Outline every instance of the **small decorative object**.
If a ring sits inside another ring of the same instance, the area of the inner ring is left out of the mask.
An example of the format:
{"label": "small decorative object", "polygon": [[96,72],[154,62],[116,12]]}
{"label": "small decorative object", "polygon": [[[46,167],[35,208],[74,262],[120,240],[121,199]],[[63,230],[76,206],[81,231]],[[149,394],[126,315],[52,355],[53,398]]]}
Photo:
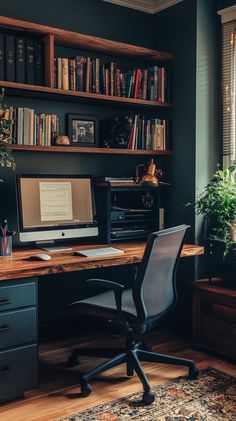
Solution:
{"label": "small decorative object", "polygon": [[9,117],[9,113],[7,107],[4,103],[4,100],[5,90],[3,87],[0,94],[0,165],[3,167],[11,167],[15,170],[15,164],[13,156],[8,146],[12,139],[11,136],[11,129],[12,121]]}
{"label": "small decorative object", "polygon": [[148,164],[144,174],[140,178],[139,173],[139,168],[142,167],[146,167],[146,165],[144,164],[138,165],[136,168],[136,182],[145,185],[154,186],[158,186],[159,182],[158,177],[162,175],[162,170],[157,168],[155,164],[153,159],[150,160],[152,161]]}
{"label": "small decorative object", "polygon": [[60,146],[60,145],[65,146],[69,146],[70,144],[70,140],[68,136],[64,135],[58,135],[57,137],[56,135],[55,144],[55,145]]}
{"label": "small decorative object", "polygon": [[231,244],[232,240],[234,241],[235,237],[231,238],[231,232],[235,233],[236,209],[236,163],[225,170],[221,170],[218,168],[213,177],[212,181],[207,185],[202,193],[198,196],[195,205],[196,214],[201,214],[205,216],[207,221],[207,225],[209,230],[208,235],[211,238],[225,240],[227,248]]}
{"label": "small decorative object", "polygon": [[98,121],[97,117],[93,116],[84,115],[68,114],[68,133],[70,140],[71,146],[88,147],[98,147]]}
{"label": "small decorative object", "polygon": [[132,129],[134,120],[134,116],[126,116],[121,118],[109,119],[103,121],[103,143],[105,147],[110,148],[118,148],[127,149],[129,142]]}
{"label": "small decorative object", "polygon": [[147,191],[149,192],[145,192],[142,196],[142,203],[144,207],[144,208],[149,209],[151,209],[154,205],[154,197],[152,193],[153,192]]}

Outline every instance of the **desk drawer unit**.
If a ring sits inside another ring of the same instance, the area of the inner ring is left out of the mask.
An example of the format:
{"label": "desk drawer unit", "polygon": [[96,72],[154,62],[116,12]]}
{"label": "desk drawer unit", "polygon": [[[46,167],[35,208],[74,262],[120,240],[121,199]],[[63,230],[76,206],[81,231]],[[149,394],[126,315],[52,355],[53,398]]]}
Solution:
{"label": "desk drawer unit", "polygon": [[37,345],[28,345],[30,346],[20,347],[16,348],[5,351],[0,351],[0,403],[17,398],[22,397],[24,392],[29,389],[33,388],[37,386]]}
{"label": "desk drawer unit", "polygon": [[215,352],[232,359],[236,359],[236,291],[219,286],[212,286],[207,283],[195,287],[194,297],[193,316],[193,340],[195,348],[203,348]]}
{"label": "desk drawer unit", "polygon": [[4,281],[0,283],[0,312],[7,310],[36,305],[36,286],[34,278],[30,278],[27,283],[23,279],[21,284],[20,281],[12,281],[12,286],[10,281],[7,282],[7,286]]}
{"label": "desk drawer unit", "polygon": [[37,290],[36,278],[29,278],[20,280],[4,281],[0,282],[0,403],[22,397],[25,391],[31,388],[36,387],[38,374],[37,368]]}
{"label": "desk drawer unit", "polygon": [[0,313],[0,349],[7,347],[16,346],[23,344],[35,342],[37,341],[36,332],[36,308],[28,308],[24,309],[20,309],[12,311]]}

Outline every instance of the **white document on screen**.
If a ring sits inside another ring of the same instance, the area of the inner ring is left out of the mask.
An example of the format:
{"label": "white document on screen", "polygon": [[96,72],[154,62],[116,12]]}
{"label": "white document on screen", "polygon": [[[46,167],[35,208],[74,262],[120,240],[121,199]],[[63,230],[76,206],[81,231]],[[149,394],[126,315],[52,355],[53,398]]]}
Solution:
{"label": "white document on screen", "polygon": [[72,187],[70,182],[39,182],[40,202],[40,207],[41,221],[64,221],[73,220],[72,195]]}

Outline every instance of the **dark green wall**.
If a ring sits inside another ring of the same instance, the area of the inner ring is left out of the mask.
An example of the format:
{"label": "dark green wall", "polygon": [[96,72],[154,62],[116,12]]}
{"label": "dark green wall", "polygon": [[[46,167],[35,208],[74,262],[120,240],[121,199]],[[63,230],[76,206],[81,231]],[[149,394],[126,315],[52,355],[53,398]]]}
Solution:
{"label": "dark green wall", "polygon": [[236,4],[235,0],[217,0],[217,10],[221,10],[228,7],[235,5],[236,5]]}
{"label": "dark green wall", "polygon": [[[174,56],[173,67],[173,110],[168,114],[173,123],[173,157],[157,158],[156,163],[165,169],[167,177],[172,183],[168,196],[168,213],[169,225],[189,223],[192,228],[188,241],[196,241],[200,230],[195,219],[194,210],[185,206],[187,202],[194,201],[197,189],[206,183],[215,164],[219,159],[217,132],[219,97],[218,99],[219,75],[215,70],[218,65],[219,38],[218,40],[219,19],[216,13],[217,3],[200,0],[187,0],[155,15],[150,15],[97,0],[88,0],[50,1],[42,0],[39,6],[28,0],[10,0],[2,5],[0,14],[17,18],[55,26],[120,41],[173,52]],[[87,173],[95,175],[118,175],[133,175],[136,163],[146,162],[146,158],[108,156],[101,157],[85,156],[81,158],[72,155],[68,157],[60,154],[44,154],[16,153],[17,172],[50,172]],[[61,130],[64,130],[64,112],[97,114],[101,120],[105,116],[129,111],[118,108],[90,107],[74,103],[15,98],[8,97],[9,104],[31,106],[38,111],[55,112],[62,116]],[[190,292],[186,282],[194,278],[194,263],[189,260],[182,264],[180,286],[181,291],[186,291],[181,302],[182,308],[190,302]],[[9,193],[12,189],[14,175],[10,171],[0,170],[6,180],[5,185]],[[183,318],[188,311],[182,311]],[[8,199],[12,204],[11,199],[8,194]]]}

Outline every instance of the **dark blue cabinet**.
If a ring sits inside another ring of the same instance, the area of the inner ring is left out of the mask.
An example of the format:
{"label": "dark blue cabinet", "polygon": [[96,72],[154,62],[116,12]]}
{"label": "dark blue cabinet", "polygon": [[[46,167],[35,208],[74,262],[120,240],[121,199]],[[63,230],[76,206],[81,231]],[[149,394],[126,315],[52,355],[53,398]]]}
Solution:
{"label": "dark blue cabinet", "polygon": [[26,390],[36,387],[38,382],[37,354],[37,281],[35,277],[14,281],[2,281],[0,284],[0,403],[21,397]]}

